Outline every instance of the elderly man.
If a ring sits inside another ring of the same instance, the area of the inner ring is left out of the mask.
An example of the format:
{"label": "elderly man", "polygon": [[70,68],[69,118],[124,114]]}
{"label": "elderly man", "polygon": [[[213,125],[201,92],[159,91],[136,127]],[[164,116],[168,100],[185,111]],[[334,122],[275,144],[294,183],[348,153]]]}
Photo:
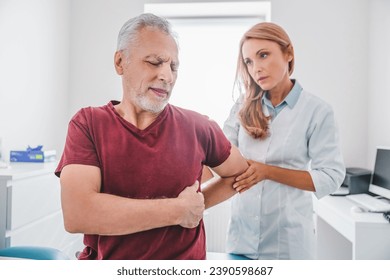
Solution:
{"label": "elderly man", "polygon": [[[116,72],[122,77],[123,92],[122,101],[110,101],[106,106],[82,108],[70,121],[64,151],[55,174],[60,177],[62,206],[66,231],[83,234],[85,247],[78,259],[205,259],[205,235],[202,216],[205,209],[237,193],[232,187],[235,176],[246,170],[247,164],[236,148],[232,146],[216,123],[195,112],[176,107],[168,103],[177,75],[178,65],[178,47],[167,21],[151,14],[143,14],[126,22],[119,33],[117,49],[114,60]],[[210,167],[221,177],[210,185],[203,195],[199,186],[205,165]]]}

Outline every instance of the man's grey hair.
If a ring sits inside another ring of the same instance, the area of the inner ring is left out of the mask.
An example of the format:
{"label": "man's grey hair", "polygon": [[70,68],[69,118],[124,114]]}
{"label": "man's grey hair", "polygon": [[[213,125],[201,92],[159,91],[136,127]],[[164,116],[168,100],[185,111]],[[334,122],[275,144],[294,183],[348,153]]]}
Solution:
{"label": "man's grey hair", "polygon": [[147,27],[153,27],[157,28],[168,35],[172,36],[176,41],[176,36],[172,29],[171,25],[166,19],[162,18],[150,13],[143,13],[136,17],[132,18],[125,23],[122,27],[119,33],[117,43],[117,51],[128,49],[129,45],[135,41],[138,33],[142,28]]}

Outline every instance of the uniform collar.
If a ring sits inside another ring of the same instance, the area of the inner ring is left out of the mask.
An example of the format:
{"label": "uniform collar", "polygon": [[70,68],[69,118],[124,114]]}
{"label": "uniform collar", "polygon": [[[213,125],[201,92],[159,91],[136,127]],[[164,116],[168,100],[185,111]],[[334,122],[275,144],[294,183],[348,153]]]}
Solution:
{"label": "uniform collar", "polygon": [[[294,79],[290,80],[295,84],[283,101],[275,107],[277,107],[285,103],[285,104],[291,108],[293,108],[298,101],[300,94],[303,88],[302,87],[299,83],[299,82]],[[270,107],[273,107],[270,101],[267,96],[267,94],[264,94],[262,98],[262,103]]]}

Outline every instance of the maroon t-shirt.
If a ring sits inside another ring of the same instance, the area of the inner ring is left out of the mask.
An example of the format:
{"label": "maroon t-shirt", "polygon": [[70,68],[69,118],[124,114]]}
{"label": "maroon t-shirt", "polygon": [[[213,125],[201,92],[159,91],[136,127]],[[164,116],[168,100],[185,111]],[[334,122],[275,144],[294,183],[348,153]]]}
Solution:
{"label": "maroon t-shirt", "polygon": [[[64,151],[55,173],[58,177],[63,167],[69,164],[81,164],[97,166],[101,169],[102,181],[101,192],[137,199],[174,198],[187,186],[192,185],[196,179],[200,181],[203,165],[214,167],[224,162],[230,154],[231,145],[217,124],[206,117],[195,112],[168,105],[152,124],[143,130],[138,129],[119,115],[113,107],[119,101],[112,101],[101,107],[89,107],[80,110],[70,121]],[[127,235],[114,236],[84,235],[85,248],[79,258],[84,259],[205,259],[205,237],[203,221],[199,226],[193,229],[187,229],[180,226],[170,226]]]}

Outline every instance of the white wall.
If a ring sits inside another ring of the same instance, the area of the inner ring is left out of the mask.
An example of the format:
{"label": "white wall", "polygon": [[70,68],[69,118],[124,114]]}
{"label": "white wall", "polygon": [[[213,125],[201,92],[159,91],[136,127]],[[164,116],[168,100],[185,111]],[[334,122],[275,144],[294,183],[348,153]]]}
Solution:
{"label": "white wall", "polygon": [[369,111],[367,117],[370,125],[366,136],[368,139],[368,164],[371,169],[375,158],[375,146],[390,146],[390,112],[389,108],[390,100],[390,1],[386,0],[375,0],[370,3],[369,18],[369,58],[369,89],[367,92]]}
{"label": "white wall", "polygon": [[301,81],[303,87],[327,101],[333,106],[339,126],[342,148],[345,160],[347,166],[365,166],[367,160],[366,155],[368,123],[367,117],[368,111],[367,105],[368,99],[367,91],[368,87],[368,9],[369,1],[363,0],[339,0],[317,1],[303,0],[285,1],[273,1],[273,10],[272,20],[286,27],[295,44],[296,56],[296,70],[294,76]]}
{"label": "white wall", "polygon": [[0,130],[0,136],[3,141],[4,157],[9,158],[9,149],[24,149],[29,145],[33,146],[41,144],[47,149],[53,149],[62,150],[65,135],[63,128],[67,123],[68,98],[69,44],[69,4],[67,0],[59,0],[55,1],[49,0],[0,0]]}
{"label": "white wall", "polygon": [[[122,94],[121,87],[121,80],[116,74],[113,64],[114,54],[116,47],[117,35],[121,26],[127,18],[122,15],[126,14],[129,18],[136,15],[143,9],[143,4],[138,1],[114,0],[115,1],[99,0],[71,0],[71,11],[70,32],[71,36],[70,45],[70,61],[71,65],[70,78],[70,93],[69,97],[70,107],[69,107],[71,116],[82,107],[89,106],[96,106],[105,104],[112,99],[120,99]],[[130,2],[135,8],[129,6]]]}

